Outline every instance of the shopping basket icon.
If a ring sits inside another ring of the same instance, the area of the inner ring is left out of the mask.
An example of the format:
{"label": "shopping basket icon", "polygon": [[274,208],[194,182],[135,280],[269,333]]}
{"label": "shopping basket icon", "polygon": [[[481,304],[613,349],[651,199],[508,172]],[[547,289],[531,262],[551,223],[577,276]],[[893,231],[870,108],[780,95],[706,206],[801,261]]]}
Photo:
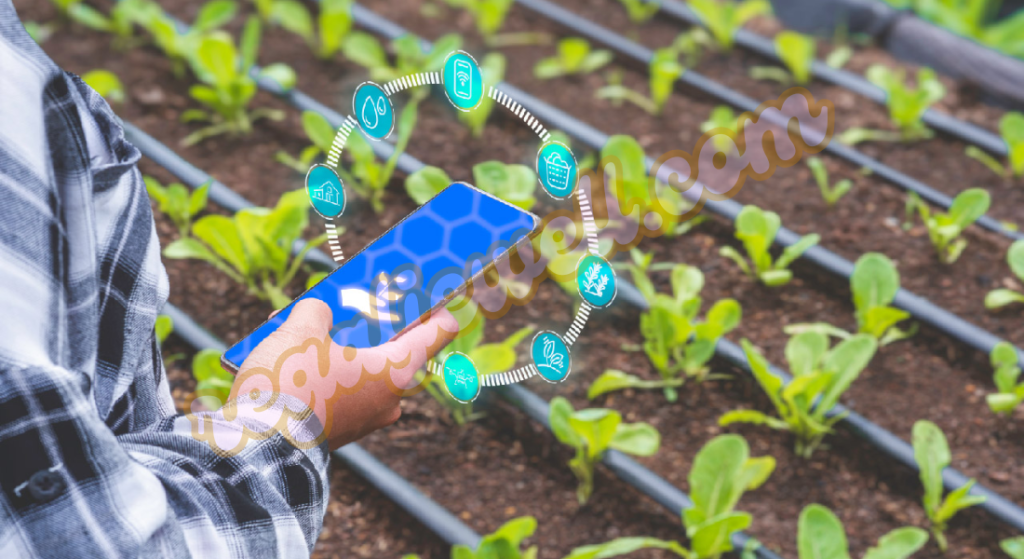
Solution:
{"label": "shopping basket icon", "polygon": [[545,177],[549,189],[559,192],[566,191],[569,187],[569,176],[570,166],[557,151],[552,153],[545,158]]}

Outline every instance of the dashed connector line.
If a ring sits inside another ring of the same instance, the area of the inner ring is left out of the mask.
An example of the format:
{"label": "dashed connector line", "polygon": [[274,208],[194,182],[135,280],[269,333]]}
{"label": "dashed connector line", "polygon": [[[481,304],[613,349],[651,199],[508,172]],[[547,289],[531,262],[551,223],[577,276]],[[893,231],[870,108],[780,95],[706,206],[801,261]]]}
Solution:
{"label": "dashed connector line", "polygon": [[508,385],[524,381],[538,374],[537,370],[532,363],[510,371],[483,376],[482,382],[482,386],[489,387]]}
{"label": "dashed connector line", "polygon": [[583,225],[588,241],[588,248],[591,254],[596,256],[600,256],[598,243],[597,230],[594,220],[593,213],[588,200],[582,188],[578,188],[578,194],[579,204],[583,219]]}
{"label": "dashed connector line", "polygon": [[340,156],[349,135],[358,124],[349,114],[336,133],[330,149],[327,156],[327,161],[330,167],[337,167]]}
{"label": "dashed connector line", "polygon": [[580,334],[588,319],[590,312],[593,307],[583,300],[580,305],[575,318],[573,322],[570,326],[565,336],[566,345],[571,347]]}
{"label": "dashed connector line", "polygon": [[335,261],[341,263],[344,258],[343,253],[338,240],[338,234],[332,220],[327,220],[326,227],[328,235],[328,243],[331,249],[332,255]]}
{"label": "dashed connector line", "polygon": [[488,92],[488,96],[507,108],[520,118],[538,134],[542,141],[547,142],[550,138],[550,134],[542,124],[526,109],[503,92],[489,85]]}
{"label": "dashed connector line", "polygon": [[427,85],[441,84],[440,72],[425,72],[401,77],[391,81],[383,86],[383,90],[389,97],[393,94],[412,87]]}

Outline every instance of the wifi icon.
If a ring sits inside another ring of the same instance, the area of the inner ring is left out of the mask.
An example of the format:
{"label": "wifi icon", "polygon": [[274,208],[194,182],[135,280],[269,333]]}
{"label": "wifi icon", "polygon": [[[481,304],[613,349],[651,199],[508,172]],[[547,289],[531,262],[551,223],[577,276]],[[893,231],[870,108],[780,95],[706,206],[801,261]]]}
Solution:
{"label": "wifi icon", "polygon": [[483,92],[480,69],[473,58],[463,51],[455,51],[450,54],[444,63],[444,86],[449,99],[459,110],[470,110],[476,107],[480,102]]}

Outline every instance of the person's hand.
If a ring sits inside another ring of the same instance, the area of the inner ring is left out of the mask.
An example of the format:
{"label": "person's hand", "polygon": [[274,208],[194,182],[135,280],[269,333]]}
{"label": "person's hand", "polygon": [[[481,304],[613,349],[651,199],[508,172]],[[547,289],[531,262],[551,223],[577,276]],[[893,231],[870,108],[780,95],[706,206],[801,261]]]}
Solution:
{"label": "person's hand", "polygon": [[231,401],[250,390],[265,390],[267,377],[275,391],[297,397],[313,410],[322,425],[332,450],[396,421],[401,414],[400,401],[402,391],[414,387],[414,375],[434,353],[445,346],[458,332],[458,323],[445,308],[433,312],[429,320],[411,329],[398,338],[377,347],[364,349],[343,348],[330,339],[333,318],[329,305],[314,299],[304,299],[295,305],[285,322],[254,349],[242,364],[231,392]]}

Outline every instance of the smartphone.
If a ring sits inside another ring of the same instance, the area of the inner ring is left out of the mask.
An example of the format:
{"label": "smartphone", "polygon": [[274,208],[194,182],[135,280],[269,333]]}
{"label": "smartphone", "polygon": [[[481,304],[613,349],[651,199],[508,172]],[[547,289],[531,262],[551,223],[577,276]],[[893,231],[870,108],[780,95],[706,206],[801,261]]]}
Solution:
{"label": "smartphone", "polygon": [[454,60],[455,82],[454,92],[457,97],[468,100],[472,98],[472,67],[468,61],[461,59]]}
{"label": "smartphone", "polygon": [[296,302],[308,298],[316,298],[328,304],[333,312],[332,339],[340,345],[361,348],[374,347],[392,339],[465,291],[476,277],[487,272],[502,258],[509,258],[521,243],[529,242],[540,230],[541,220],[535,215],[465,183],[457,182],[450,185],[398,223],[224,353],[221,362],[226,369],[235,372],[255,347],[285,322]]}

